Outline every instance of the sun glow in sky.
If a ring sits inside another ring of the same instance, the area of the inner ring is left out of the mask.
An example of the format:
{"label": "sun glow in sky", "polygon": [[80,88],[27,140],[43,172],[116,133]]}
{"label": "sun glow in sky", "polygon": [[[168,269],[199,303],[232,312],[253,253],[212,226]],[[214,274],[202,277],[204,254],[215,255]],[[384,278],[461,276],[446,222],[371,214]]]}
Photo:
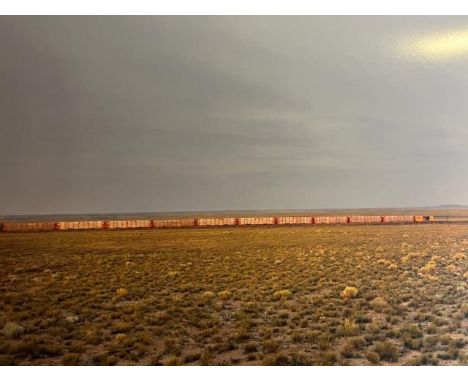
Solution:
{"label": "sun glow in sky", "polygon": [[30,214],[216,210],[393,207],[468,203],[468,154],[468,107],[468,17],[131,17],[3,17],[0,23],[0,53],[0,84],[0,121],[0,214]]}
{"label": "sun glow in sky", "polygon": [[434,60],[443,60],[453,58],[457,56],[468,55],[468,29],[463,30],[459,30],[442,33],[437,33],[428,35],[421,38],[414,38],[408,41],[405,45],[405,49],[408,54]]}

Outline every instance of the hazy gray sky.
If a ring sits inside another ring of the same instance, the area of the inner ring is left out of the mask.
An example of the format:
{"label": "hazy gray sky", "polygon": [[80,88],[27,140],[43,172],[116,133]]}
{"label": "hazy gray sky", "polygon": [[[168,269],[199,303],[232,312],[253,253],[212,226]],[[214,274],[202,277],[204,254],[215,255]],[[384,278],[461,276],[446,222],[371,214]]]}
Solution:
{"label": "hazy gray sky", "polygon": [[31,213],[130,212],[187,210],[413,206],[468,202],[468,17],[0,17],[0,214]]}

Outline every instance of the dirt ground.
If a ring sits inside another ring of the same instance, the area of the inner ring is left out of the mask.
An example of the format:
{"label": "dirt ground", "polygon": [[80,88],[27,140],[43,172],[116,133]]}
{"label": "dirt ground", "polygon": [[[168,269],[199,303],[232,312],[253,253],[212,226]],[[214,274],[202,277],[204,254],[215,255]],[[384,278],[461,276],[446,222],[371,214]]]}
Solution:
{"label": "dirt ground", "polygon": [[0,234],[0,364],[89,365],[140,364],[149,365],[427,365],[468,365],[468,309],[467,290],[468,268],[468,224],[268,227],[122,231],[68,232]]}

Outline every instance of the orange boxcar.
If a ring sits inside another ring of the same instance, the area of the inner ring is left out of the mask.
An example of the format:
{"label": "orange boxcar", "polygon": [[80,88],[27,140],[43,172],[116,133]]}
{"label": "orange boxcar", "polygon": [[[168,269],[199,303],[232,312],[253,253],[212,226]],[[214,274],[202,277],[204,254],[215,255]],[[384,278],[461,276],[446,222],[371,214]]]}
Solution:
{"label": "orange boxcar", "polygon": [[337,224],[348,223],[348,217],[346,216],[330,216],[329,219],[329,223],[332,224]]}
{"label": "orange boxcar", "polygon": [[159,220],[154,220],[154,226],[155,228],[174,227],[190,227],[195,225],[195,219],[163,219]]}
{"label": "orange boxcar", "polygon": [[93,229],[101,229],[104,222],[100,221],[66,221],[64,222],[58,222],[57,227],[60,230],[72,230]]}
{"label": "orange boxcar", "polygon": [[395,216],[384,216],[384,222],[387,223],[403,223],[414,222],[414,216],[406,215],[399,215]]}
{"label": "orange boxcar", "polygon": [[278,217],[277,220],[277,224],[281,224],[279,225],[286,224],[311,224],[312,220],[312,218],[310,217]]}
{"label": "orange boxcar", "polygon": [[45,231],[54,231],[55,223],[53,222],[4,222],[3,224],[2,231],[9,232],[24,232]]}
{"label": "orange boxcar", "polygon": [[381,223],[382,221],[382,217],[380,216],[371,216],[367,215],[365,216],[350,216],[349,219],[350,223]]}
{"label": "orange boxcar", "polygon": [[108,224],[108,228],[111,229],[115,229],[146,228],[150,228],[152,225],[150,220],[143,219],[141,220],[119,220],[109,221]]}
{"label": "orange boxcar", "polygon": [[314,223],[317,224],[330,224],[330,217],[326,216],[317,216],[319,217],[314,217]]}
{"label": "orange boxcar", "polygon": [[344,216],[319,216],[314,218],[314,223],[317,224],[340,224],[347,223],[348,221],[348,217]]}
{"label": "orange boxcar", "polygon": [[232,225],[236,225],[236,219],[234,218],[202,218],[198,219],[198,226],[219,226]]}
{"label": "orange boxcar", "polygon": [[239,225],[267,225],[274,224],[275,218],[271,217],[245,217],[243,218],[239,218]]}

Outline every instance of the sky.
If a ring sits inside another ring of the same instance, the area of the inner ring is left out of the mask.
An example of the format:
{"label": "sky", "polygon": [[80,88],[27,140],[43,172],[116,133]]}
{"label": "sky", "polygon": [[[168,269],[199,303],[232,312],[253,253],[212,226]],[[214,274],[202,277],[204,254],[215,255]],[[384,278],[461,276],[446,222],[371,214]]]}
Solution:
{"label": "sky", "polygon": [[275,209],[354,208],[428,206],[442,204],[468,204],[468,17],[69,17],[2,17],[0,24],[0,214],[28,214]]}

